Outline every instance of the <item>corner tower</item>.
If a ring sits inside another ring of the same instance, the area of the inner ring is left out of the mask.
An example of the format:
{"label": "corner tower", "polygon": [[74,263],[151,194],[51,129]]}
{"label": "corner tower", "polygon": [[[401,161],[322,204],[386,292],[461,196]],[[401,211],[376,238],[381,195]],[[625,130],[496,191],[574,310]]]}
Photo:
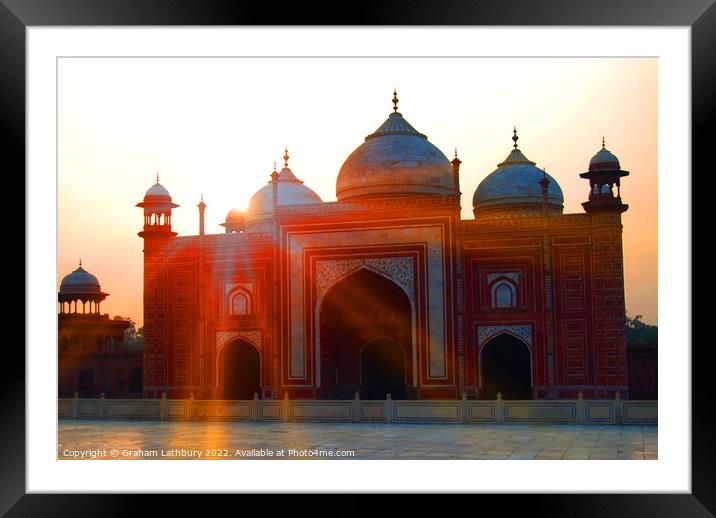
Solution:
{"label": "corner tower", "polygon": [[158,174],[157,181],[146,192],[142,202],[135,205],[144,209],[144,223],[143,230],[137,234],[144,239],[144,315],[144,354],[143,379],[144,396],[154,398],[161,396],[161,392],[168,384],[167,360],[168,356],[167,304],[168,294],[167,249],[177,234],[171,227],[171,210],[179,206],[173,202],[168,190],[160,184]]}
{"label": "corner tower", "polygon": [[146,192],[142,202],[138,203],[136,206],[144,209],[144,226],[142,231],[138,235],[143,238],[156,238],[163,239],[175,237],[177,234],[171,230],[171,215],[172,209],[180,206],[173,203],[169,192],[159,182],[159,176],[157,173],[156,183],[149,188]]}
{"label": "corner tower", "polygon": [[588,171],[580,174],[580,178],[589,179],[590,188],[588,201],[582,204],[586,212],[590,213],[597,212],[614,212],[619,213],[624,212],[628,209],[628,205],[622,203],[620,195],[620,178],[630,175],[628,171],[621,170],[618,158],[605,148],[605,141],[603,137],[602,147],[590,160]]}
{"label": "corner tower", "polygon": [[597,389],[594,397],[613,397],[617,391],[624,397],[628,398],[627,359],[625,320],[626,315],[623,262],[622,221],[621,215],[629,207],[622,202],[620,194],[620,179],[628,175],[628,171],[622,170],[618,158],[606,148],[602,138],[602,148],[591,158],[587,172],[579,175],[589,181],[590,188],[588,201],[582,204],[592,221],[592,276],[594,323],[594,383]]}

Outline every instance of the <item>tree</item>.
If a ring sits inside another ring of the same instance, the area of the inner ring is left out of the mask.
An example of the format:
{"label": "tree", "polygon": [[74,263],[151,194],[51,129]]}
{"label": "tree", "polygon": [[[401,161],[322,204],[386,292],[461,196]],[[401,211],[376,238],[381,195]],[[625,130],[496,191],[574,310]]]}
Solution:
{"label": "tree", "polygon": [[627,343],[642,344],[658,344],[658,326],[645,323],[642,315],[637,315],[632,319],[627,313],[625,322],[626,326],[626,333]]}
{"label": "tree", "polygon": [[130,318],[117,315],[113,317],[113,320],[129,321],[129,327],[124,330],[123,340],[125,348],[132,349],[141,349],[143,346],[143,327],[136,329],[136,322]]}

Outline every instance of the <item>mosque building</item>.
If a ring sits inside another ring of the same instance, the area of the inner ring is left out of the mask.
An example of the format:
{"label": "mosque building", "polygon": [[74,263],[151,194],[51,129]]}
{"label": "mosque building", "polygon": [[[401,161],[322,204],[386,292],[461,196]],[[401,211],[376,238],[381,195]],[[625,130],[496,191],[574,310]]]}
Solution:
{"label": "mosque building", "polygon": [[584,398],[628,398],[621,213],[628,209],[620,197],[620,179],[629,174],[603,143],[580,176],[585,179],[584,213],[563,214],[564,196],[557,181],[527,157],[519,147],[516,129],[506,158],[473,190],[473,219],[461,219],[460,160],[448,158],[401,115],[396,94],[392,114],[345,159],[336,179],[336,201],[325,202],[290,169],[287,149],[282,170],[274,169],[267,184],[253,195],[245,212],[230,210],[224,223],[225,234],[204,233],[205,202],[198,203],[199,235],[178,236],[171,227],[172,210],[179,208],[158,178],[137,206],[143,208],[144,272],[144,396],[209,399],[288,398],[343,399],[358,395],[364,399],[397,399],[496,398],[498,391],[506,399]]}
{"label": "mosque building", "polygon": [[109,294],[102,291],[98,279],[82,267],[81,260],[79,267],[62,279],[58,295],[60,308],[58,316],[58,395],[65,398],[72,397],[76,393],[81,397],[98,397],[103,393],[108,397],[121,398],[142,397],[143,359],[141,348],[131,347],[124,339],[124,332],[131,324],[129,320],[117,318],[110,319],[109,315],[100,313],[101,304]]}

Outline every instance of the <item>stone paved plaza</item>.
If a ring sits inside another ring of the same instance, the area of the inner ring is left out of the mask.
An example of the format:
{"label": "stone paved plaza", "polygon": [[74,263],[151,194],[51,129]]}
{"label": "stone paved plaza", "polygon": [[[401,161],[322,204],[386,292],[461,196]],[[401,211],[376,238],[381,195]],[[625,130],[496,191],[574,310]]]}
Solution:
{"label": "stone paved plaza", "polygon": [[58,430],[58,458],[104,458],[193,459],[220,458],[243,459],[271,458],[318,459],[564,459],[580,460],[595,459],[657,459],[657,426],[571,425],[471,425],[301,423],[179,422],[60,420]]}

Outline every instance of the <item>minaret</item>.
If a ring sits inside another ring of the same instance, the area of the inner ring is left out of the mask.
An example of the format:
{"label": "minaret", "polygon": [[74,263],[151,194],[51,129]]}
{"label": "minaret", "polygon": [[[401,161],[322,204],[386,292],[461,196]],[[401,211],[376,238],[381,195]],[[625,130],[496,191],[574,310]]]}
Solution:
{"label": "minaret", "polygon": [[[281,337],[281,314],[280,299],[281,295],[280,274],[280,258],[279,237],[278,220],[277,215],[279,174],[276,169],[276,162],[271,174],[272,202],[272,253],[271,314],[271,320],[272,374],[271,378],[273,382],[271,389],[272,396],[275,400],[278,396],[278,389],[280,385],[280,359]],[[288,168],[288,153],[286,145],[284,157],[285,163],[285,168]]]}
{"label": "minaret", "polygon": [[[592,228],[592,241],[591,262],[594,279],[595,293],[592,302],[595,330],[591,366],[588,371],[588,380],[596,388],[590,397],[604,397],[613,398],[617,392],[628,399],[628,375],[626,359],[627,355],[625,325],[625,299],[623,265],[622,214],[629,206],[622,203],[620,192],[620,179],[630,173],[621,169],[618,158],[607,149],[603,137],[601,149],[590,160],[588,172],[582,173],[581,177],[589,180],[589,200],[581,205],[590,216]],[[607,358],[616,358],[616,367],[607,368]],[[603,330],[610,330],[610,336]]]}
{"label": "minaret", "polygon": [[205,217],[204,219],[206,205],[203,200],[203,194],[202,192],[200,201],[197,206],[199,210],[199,235],[202,236],[205,234]]}
{"label": "minaret", "polygon": [[167,265],[168,248],[176,235],[171,229],[171,211],[180,205],[173,203],[169,192],[161,185],[157,173],[157,182],[146,191],[143,201],[137,204],[144,212],[144,223],[143,230],[137,234],[144,239],[144,264],[143,275],[144,279],[143,302],[144,324],[143,375],[144,398],[157,398],[168,389],[168,372],[167,353],[169,331],[167,327],[168,278]]}
{"label": "minaret", "polygon": [[[456,289],[455,294],[455,339],[457,347],[458,363],[458,370],[457,374],[458,384],[458,396],[465,391],[465,375],[464,348],[465,324],[464,309],[465,305],[464,300],[464,281],[463,248],[461,232],[454,232],[454,240],[455,260],[454,265]],[[461,220],[461,198],[459,172],[461,161],[458,157],[457,149],[456,148],[454,158],[451,163],[453,168],[455,196],[455,219],[457,223]]]}
{"label": "minaret", "polygon": [[550,184],[550,180],[548,179],[546,174],[546,170],[544,170],[543,178],[539,181],[541,189],[542,195],[542,210],[543,216],[546,216],[548,211],[548,189]]}
{"label": "minaret", "polygon": [[620,178],[629,175],[628,171],[621,170],[618,158],[605,148],[605,140],[603,136],[602,143],[602,148],[594,155],[590,161],[588,172],[581,173],[580,177],[588,179],[590,187],[588,201],[581,204],[587,213],[598,212],[614,212],[619,213],[624,212],[628,209],[628,205],[622,203],[620,195]]}
{"label": "minaret", "polygon": [[461,194],[460,187],[459,172],[461,161],[458,157],[457,148],[455,150],[455,154],[454,158],[451,163],[453,168],[454,178],[454,183],[456,196],[459,198]]}

